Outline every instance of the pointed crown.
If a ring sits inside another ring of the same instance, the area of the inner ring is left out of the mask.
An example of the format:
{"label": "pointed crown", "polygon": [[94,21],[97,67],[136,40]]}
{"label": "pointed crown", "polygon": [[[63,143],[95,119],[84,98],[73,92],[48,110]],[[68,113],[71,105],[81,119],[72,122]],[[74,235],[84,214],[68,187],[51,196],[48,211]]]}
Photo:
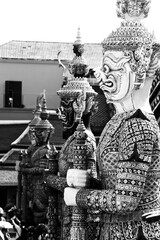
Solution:
{"label": "pointed crown", "polygon": [[[153,62],[154,42],[154,34],[152,34],[144,27],[140,21],[142,18],[147,17],[149,10],[150,0],[117,0],[118,12],[118,16],[126,20],[121,23],[121,26],[111,33],[102,43],[104,53],[111,50],[119,51],[123,51],[126,56],[130,56],[130,66],[132,71],[136,72],[135,88],[138,89],[142,86],[145,80],[146,76],[151,76],[154,74],[155,66],[156,62]],[[152,57],[152,62],[150,61]]]}
{"label": "pointed crown", "polygon": [[127,21],[122,22],[120,27],[118,28],[114,31],[102,42],[102,46],[104,50],[104,51],[113,49],[116,50],[134,50],[142,46],[148,46],[152,47],[154,38],[154,35],[148,32],[147,28],[144,27],[141,22],[139,21],[148,16],[150,5],[151,0],[117,0],[117,13],[118,17],[120,17],[126,20]]}
{"label": "pointed crown", "polygon": [[30,128],[34,128],[41,120],[40,116],[42,109],[41,108],[41,104],[42,94],[40,94],[37,98],[37,103],[36,108],[33,112],[33,116],[34,114],[33,118],[29,124],[29,126]]}
{"label": "pointed crown", "polygon": [[68,80],[66,85],[65,85],[56,93],[62,98],[76,98],[80,95],[85,91],[86,97],[91,96],[96,96],[97,94],[94,90],[90,85],[86,77],[85,77],[88,72],[88,66],[83,56],[82,55],[84,51],[84,45],[81,40],[80,31],[79,27],[76,41],[73,44],[73,51],[75,54],[75,55],[73,59],[69,65],[69,71],[72,75],[72,79]]}
{"label": "pointed crown", "polygon": [[35,129],[54,129],[53,125],[48,121],[49,114],[48,114],[46,102],[45,91],[43,91],[43,95],[42,106],[42,111],[40,116],[41,118],[41,120],[36,124]]}
{"label": "pointed crown", "polygon": [[147,29],[140,23],[138,22],[133,22],[128,21],[120,23],[122,25],[114,31],[102,42],[102,46],[105,52],[107,50],[113,50],[111,49],[118,50],[133,50],[144,45],[149,45],[151,46],[153,44],[154,36],[153,34],[149,33]]}

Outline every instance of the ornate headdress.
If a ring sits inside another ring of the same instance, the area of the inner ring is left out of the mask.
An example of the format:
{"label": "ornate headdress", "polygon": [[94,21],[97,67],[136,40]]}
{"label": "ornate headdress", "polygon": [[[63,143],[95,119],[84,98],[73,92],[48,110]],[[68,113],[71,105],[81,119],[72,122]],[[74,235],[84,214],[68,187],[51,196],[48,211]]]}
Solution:
{"label": "ornate headdress", "polygon": [[145,18],[149,15],[148,14],[150,7],[151,0],[117,0],[117,16],[126,20],[129,19],[133,21],[134,20],[143,19],[141,18]]}
{"label": "ornate headdress", "polygon": [[94,98],[97,94],[94,90],[90,85],[86,77],[86,76],[88,72],[89,71],[88,66],[83,56],[82,55],[84,51],[84,44],[82,44],[80,35],[80,31],[78,28],[78,33],[77,38],[73,45],[73,51],[75,55],[73,59],[69,65],[68,70],[71,74],[71,78],[67,80],[66,84],[64,84],[62,88],[58,91],[57,92],[61,99],[72,99],[72,101],[76,100],[77,101],[73,103],[74,105],[74,110],[77,114],[77,119],[78,121],[81,117],[86,108],[86,99],[90,99]]}
{"label": "ornate headdress", "polygon": [[41,102],[43,98],[43,93],[41,93],[37,98],[36,104],[36,108],[33,112],[34,116],[30,123],[29,122],[29,126],[31,130],[34,129],[34,128],[40,121],[41,120],[40,115],[42,110],[41,107],[42,102],[41,104]]}
{"label": "ornate headdress", "polygon": [[57,93],[61,98],[69,98],[71,97],[76,98],[83,93],[84,91],[87,96],[93,96],[97,95],[97,94],[90,85],[85,77],[88,72],[88,66],[83,56],[82,55],[84,51],[84,45],[81,41],[80,30],[79,28],[78,31],[77,38],[73,45],[73,51],[75,54],[74,58],[73,59],[69,65],[68,68],[69,71],[72,76],[72,78],[66,82],[68,83],[62,87]]}
{"label": "ornate headdress", "polygon": [[115,30],[117,31],[113,31],[102,43],[103,50],[105,51],[114,49],[115,50],[133,50],[137,49],[137,48],[145,45],[148,46],[152,47],[154,37],[153,34],[149,33],[148,31],[141,23],[132,21],[125,21],[127,22],[122,22],[120,27]]}
{"label": "ornate headdress", "polygon": [[45,94],[45,90],[43,91],[42,106],[42,110],[40,116],[41,120],[38,122],[37,123],[34,128],[37,143],[39,144],[39,142],[43,143],[47,143],[47,140],[48,142],[51,136],[54,131],[54,127],[53,126],[48,120],[49,114],[47,110],[46,99]]}
{"label": "ornate headdress", "polygon": [[[135,84],[136,88],[140,88],[143,83],[150,66],[151,56],[152,56],[154,39],[154,35],[148,32],[148,30],[138,21],[140,20],[148,15],[150,0],[117,0],[118,12],[118,16],[125,19],[127,21],[122,22],[120,27],[111,33],[102,43],[104,53],[109,50],[114,50],[123,51],[127,55],[131,56],[130,65],[132,70],[137,73],[136,76],[136,80]],[[151,74],[152,72],[150,69],[149,73]]]}
{"label": "ornate headdress", "polygon": [[52,124],[48,121],[49,114],[47,110],[46,100],[45,91],[44,89],[43,93],[42,104],[42,110],[40,116],[41,120],[35,125],[35,129],[50,130],[50,131],[54,130],[54,128]]}

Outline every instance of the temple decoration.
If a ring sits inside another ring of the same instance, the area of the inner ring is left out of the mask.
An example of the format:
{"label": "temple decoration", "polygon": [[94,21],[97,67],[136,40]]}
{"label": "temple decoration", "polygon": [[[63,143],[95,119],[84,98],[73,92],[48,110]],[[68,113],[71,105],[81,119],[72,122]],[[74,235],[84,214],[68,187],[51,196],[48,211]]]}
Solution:
{"label": "temple decoration", "polygon": [[[73,179],[70,187],[65,189],[65,193],[64,200],[68,206],[74,206],[88,210],[99,211],[101,215],[101,222],[99,239],[112,240],[123,240],[144,239],[144,237],[148,240],[155,239],[159,239],[160,220],[160,197],[159,192],[160,170],[160,161],[159,157],[160,147],[160,130],[149,103],[149,94],[158,64],[159,58],[160,46],[155,43],[154,37],[139,21],[148,15],[149,5],[150,1],[139,0],[117,1],[118,11],[118,15],[124,19],[120,27],[111,33],[102,43],[103,52],[102,69],[95,69],[95,75],[99,84],[105,95],[107,102],[113,103],[117,112],[106,125],[100,137],[96,153],[96,159],[100,172],[100,176],[101,190],[95,187],[92,189],[85,187],[80,189],[74,187],[79,185],[82,181],[82,175],[80,171],[76,173],[76,178],[72,178],[73,172],[68,171],[67,175],[67,179]],[[83,176],[83,182],[87,181],[87,176]]]}
{"label": "temple decoration", "polygon": [[[105,60],[105,52],[111,50],[123,51],[125,55],[126,61],[129,60],[132,71],[136,72],[136,82],[135,80],[134,85],[137,89],[144,85],[143,84],[145,80],[148,68],[150,63],[152,51],[153,51],[152,47],[154,40],[154,36],[148,32],[148,31],[141,23],[137,22],[130,22],[126,21],[121,23],[121,27],[111,33],[102,43],[104,54],[104,61],[103,70],[106,75],[108,74],[108,68],[106,67]],[[151,71],[150,74],[154,74]],[[155,69],[152,70],[155,72]]]}
{"label": "temple decoration", "polygon": [[156,71],[154,80],[153,81],[151,91],[150,97],[150,101],[151,107],[156,118],[158,122],[158,123],[160,127],[160,118],[159,114],[160,110],[160,93],[159,89],[160,83],[160,69],[159,67]]}
{"label": "temple decoration", "polygon": [[[23,175],[23,184],[22,203],[22,207],[23,211],[22,216],[23,222],[27,222],[27,215],[28,201],[30,201],[32,194],[32,181],[29,176],[27,171],[26,170],[30,165],[31,167],[31,157],[34,152],[37,148],[36,146],[35,135],[35,126],[40,122],[41,118],[40,119],[42,101],[43,97],[43,93],[42,93],[37,97],[36,104],[36,108],[33,112],[33,118],[29,124],[28,127],[28,137],[30,141],[31,145],[29,146],[27,150],[21,151],[20,156],[21,160],[20,163],[20,167],[19,171],[20,175]],[[21,193],[19,193],[19,197],[21,200]],[[30,187],[31,185],[31,189]]]}
{"label": "temple decoration", "polygon": [[[84,58],[83,59],[84,46],[81,40],[79,28],[78,33],[76,41],[73,44],[73,51],[75,55],[68,67],[65,67],[59,59],[59,64],[63,67],[65,82],[63,82],[61,89],[57,93],[61,99],[61,105],[57,112],[59,117],[62,121],[65,129],[69,129],[70,133],[61,149],[59,153],[58,168],[59,173],[58,176],[49,175],[46,180],[46,183],[51,187],[58,190],[63,193],[65,188],[67,187],[66,176],[68,169],[76,169],[78,168],[90,170],[91,177],[97,177],[96,168],[95,156],[96,140],[90,128],[90,117],[97,109],[97,102],[94,100],[97,94],[89,84],[86,75],[88,72],[88,66]],[[60,197],[59,205],[62,210],[61,215],[61,232],[62,234],[60,238],[65,239],[82,239],[78,237],[74,238],[75,234],[85,235],[87,230],[89,238],[94,240],[96,230],[95,225],[97,224],[91,216],[89,220],[90,213],[82,209],[72,208],[65,205],[63,199]],[[86,225],[85,219],[89,219]]]}
{"label": "temple decoration", "polygon": [[44,95],[42,104],[41,121],[37,124],[35,126],[35,137],[36,144],[38,148],[32,155],[31,160],[33,167],[31,171],[35,174],[33,186],[34,188],[33,205],[33,209],[35,216],[35,220],[36,218],[38,222],[41,217],[42,214],[45,219],[45,217],[48,204],[48,199],[44,189],[42,175],[43,177],[44,170],[48,168],[49,160],[54,158],[54,157],[57,152],[54,146],[49,144],[49,140],[54,129],[50,122],[48,120],[49,115],[48,115],[45,95]]}
{"label": "temple decoration", "polygon": [[149,12],[151,0],[117,0],[117,16],[123,19],[130,21],[140,21],[142,19],[147,17]]}
{"label": "temple decoration", "polygon": [[[58,200],[58,194],[57,190],[54,189],[45,184],[45,187],[48,198],[48,206],[47,215],[48,223],[47,221],[48,231],[48,235],[46,239],[49,240],[57,240],[58,238]],[[53,175],[57,175],[58,171],[58,164],[57,151],[55,151],[55,153],[52,158],[49,159],[48,169],[45,169],[44,176],[44,180],[46,177],[45,175],[49,175],[49,174]]]}
{"label": "temple decoration", "polygon": [[[64,119],[68,120],[65,125],[65,120],[64,123],[64,127],[69,128],[73,127],[73,123],[74,123],[80,120],[82,116],[82,114],[86,109],[86,99],[90,102],[90,106],[88,107],[92,108],[94,102],[93,101],[94,97],[97,95],[96,93],[90,85],[85,77],[88,72],[88,65],[87,65],[85,60],[82,55],[84,51],[84,46],[81,41],[79,29],[78,31],[77,40],[74,42],[73,47],[73,51],[75,54],[75,56],[71,62],[68,67],[68,71],[69,71],[72,77],[72,78],[67,81],[67,84],[62,87],[57,93],[60,97],[61,99],[61,103],[62,107],[59,110],[59,115],[64,121]],[[73,115],[68,116],[70,115],[66,112],[63,112],[64,108],[63,107],[64,104],[65,108],[68,106],[73,108]],[[70,120],[72,122],[69,124]],[[89,113],[90,109],[88,109]]]}
{"label": "temple decoration", "polygon": [[[78,28],[78,33],[77,38],[73,45],[73,51],[75,54],[75,56],[69,65],[69,71],[72,76],[72,79],[68,80],[67,84],[63,86],[63,88],[57,92],[63,101],[71,101],[72,103],[74,116],[73,121],[78,123],[76,130],[72,136],[72,148],[73,154],[72,158],[73,169],[81,169],[86,170],[90,168],[93,169],[89,160],[87,163],[87,153],[89,145],[87,142],[86,126],[83,124],[83,120],[82,116],[84,115],[90,114],[92,108],[95,103],[94,98],[97,94],[92,88],[85,77],[88,72],[88,66],[85,60],[82,55],[84,51],[84,46],[81,41],[80,31]],[[86,222],[87,214],[86,210],[77,207],[73,207],[72,212],[72,224],[68,227],[70,227],[70,238],[68,239],[77,240],[82,239],[86,239],[87,229]],[[62,163],[60,158],[59,160],[59,165],[61,170],[63,168]],[[93,149],[90,151],[94,151],[94,148]],[[94,139],[93,134],[92,137]],[[91,133],[88,134],[91,135]]]}
{"label": "temple decoration", "polygon": [[[87,159],[87,145],[85,144],[87,136],[85,132],[85,126],[82,124],[84,123],[79,123],[77,129],[74,134],[75,135],[75,139],[73,147],[73,169],[76,169],[87,170],[87,164],[88,166]],[[72,222],[70,232],[71,236],[70,239],[73,240],[87,239],[87,225],[86,221],[87,217],[87,212],[85,209],[75,206],[72,210]]]}
{"label": "temple decoration", "polygon": [[[48,203],[48,197],[46,192],[44,188],[43,175],[45,170],[49,165],[49,161],[53,160],[57,161],[55,158],[57,151],[54,145],[51,145],[49,141],[54,129],[48,120],[48,114],[47,110],[45,92],[42,93],[39,99],[37,97],[37,106],[33,120],[29,124],[30,129],[29,132],[29,137],[31,141],[31,144],[27,150],[22,154],[21,171],[24,177],[23,179],[24,183],[23,192],[23,199],[26,204],[25,208],[26,210],[25,218],[27,218],[27,208],[30,206],[32,209],[34,216],[34,220],[35,224],[42,223],[46,223],[46,218]],[[27,207],[27,203],[31,203],[28,205]]]}
{"label": "temple decoration", "polygon": [[37,124],[38,123],[39,123],[41,119],[40,116],[42,111],[41,107],[42,105],[42,101],[44,97],[45,92],[44,94],[44,92],[42,93],[37,97],[36,104],[36,108],[33,112],[34,116],[30,123],[29,122],[29,127],[32,128],[32,127],[34,128]]}
{"label": "temple decoration", "polygon": [[44,92],[40,94],[37,98],[36,104],[36,108],[33,112],[33,118],[29,124],[29,126],[28,137],[31,143],[31,144],[28,149],[27,152],[27,154],[31,155],[32,153],[32,148],[35,148],[35,143],[36,145],[35,138],[35,126],[41,121],[41,117],[40,117],[42,110],[41,105],[42,107],[42,101],[44,96]]}

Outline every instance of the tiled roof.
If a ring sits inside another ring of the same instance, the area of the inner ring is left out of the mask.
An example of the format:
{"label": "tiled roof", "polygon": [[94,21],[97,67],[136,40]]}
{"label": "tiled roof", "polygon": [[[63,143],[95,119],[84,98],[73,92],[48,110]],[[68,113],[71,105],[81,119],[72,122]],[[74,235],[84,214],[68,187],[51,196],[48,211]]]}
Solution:
{"label": "tiled roof", "polygon": [[16,186],[18,181],[17,179],[18,173],[17,171],[4,170],[0,170],[0,186],[9,186],[13,185],[11,186]]}
{"label": "tiled roof", "polygon": [[3,153],[9,150],[11,146],[11,143],[16,140],[25,129],[28,124],[27,125],[26,121],[19,122],[19,123],[17,122],[15,126],[14,121],[10,122],[10,124],[6,121],[2,122],[0,121],[0,153]]}
{"label": "tiled roof", "polygon": [[[62,131],[63,132],[62,122],[59,120],[56,114],[53,114],[49,116],[49,120],[50,122],[53,126],[55,128],[54,133],[51,137],[50,139],[50,143],[55,144],[56,146],[60,145],[64,143],[64,140],[62,136],[63,135]],[[26,127],[22,133],[17,137],[19,138],[15,138],[13,142],[11,143],[11,147],[17,147],[21,148],[28,147],[30,145],[30,141],[28,135],[29,128],[27,124]]]}
{"label": "tiled roof", "polygon": [[25,149],[19,148],[13,148],[10,150],[1,157],[0,162],[1,163],[5,163],[5,164],[7,163],[11,165],[15,165],[17,163],[15,162],[19,160],[20,151]]}
{"label": "tiled roof", "polygon": [[[11,41],[1,46],[0,47],[0,58],[3,59],[16,59],[33,60],[42,61],[57,60],[57,54],[60,50],[61,52],[60,58],[63,60],[72,60],[74,55],[73,50],[72,52],[73,47],[73,43],[61,42],[51,42],[29,41]],[[88,65],[92,68],[101,66],[102,56],[102,49],[101,44],[95,43],[85,43],[84,46],[85,51],[84,52],[84,57],[86,60]]]}

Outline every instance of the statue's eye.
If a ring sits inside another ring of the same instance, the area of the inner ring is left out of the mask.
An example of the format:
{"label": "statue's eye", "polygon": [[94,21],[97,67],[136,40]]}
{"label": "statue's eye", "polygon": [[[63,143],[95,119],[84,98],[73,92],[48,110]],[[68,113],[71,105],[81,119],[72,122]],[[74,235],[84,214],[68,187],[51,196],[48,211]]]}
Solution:
{"label": "statue's eye", "polygon": [[104,71],[106,74],[110,72],[110,70],[109,66],[105,65],[104,66]]}
{"label": "statue's eye", "polygon": [[123,73],[124,71],[125,73],[125,71],[124,67],[120,68],[119,71]]}

